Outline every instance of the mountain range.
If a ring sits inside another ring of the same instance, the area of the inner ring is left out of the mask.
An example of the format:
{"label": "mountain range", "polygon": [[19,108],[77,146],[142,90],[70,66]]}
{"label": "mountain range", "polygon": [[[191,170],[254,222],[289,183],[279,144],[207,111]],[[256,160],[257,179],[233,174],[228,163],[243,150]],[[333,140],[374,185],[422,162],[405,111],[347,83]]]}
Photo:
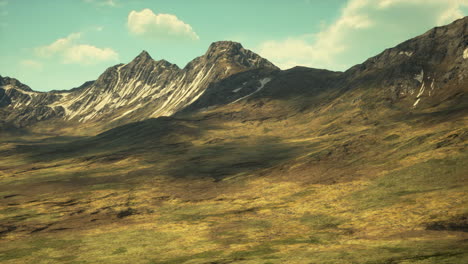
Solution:
{"label": "mountain range", "polygon": [[[46,92],[37,92],[15,79],[7,77],[0,77],[0,90],[3,122],[19,127],[27,126],[40,121],[57,119],[76,122],[104,122],[110,126],[162,116],[170,116],[190,106],[200,108],[231,103],[249,97],[258,92],[273,79],[283,79],[287,82],[289,77],[270,62],[256,54],[243,48],[240,43],[221,41],[212,44],[204,55],[189,62],[183,69],[164,60],[156,61],[144,50],[134,60],[127,64],[119,64],[109,68],[95,81],[88,81],[76,89]],[[327,77],[327,86],[338,86],[342,89],[350,89],[357,84],[361,86],[374,83],[380,86],[378,92],[392,104],[404,104],[404,107],[420,109],[437,105],[441,103],[457,104],[467,100],[456,95],[459,91],[467,75],[466,64],[467,52],[464,48],[467,40],[463,25],[465,21],[459,20],[451,27],[436,28],[414,39],[407,41],[341,73],[324,73]],[[299,66],[286,72],[289,74],[304,72]],[[321,73],[318,79],[324,79]]]}
{"label": "mountain range", "polygon": [[[169,116],[186,107],[198,99],[208,87],[225,78],[238,73],[256,69],[271,71],[279,70],[276,66],[252,52],[243,48],[240,43],[221,41],[212,44],[206,53],[187,64],[183,69],[164,60],[156,61],[145,51],[141,52],[134,60],[127,64],[119,64],[109,68],[95,81],[87,82],[77,88],[67,91],[36,92],[15,79],[7,78],[2,79],[2,99],[0,103],[7,114],[3,119],[19,127],[30,125],[36,122],[51,119],[58,119],[76,122],[107,122],[111,124],[118,121],[122,122],[136,121],[159,116]],[[246,92],[240,91],[234,98],[244,96]]]}
{"label": "mountain range", "polygon": [[38,92],[10,77],[0,77],[0,261],[12,263],[196,263],[467,263],[467,205],[468,73],[468,16],[406,41],[342,72],[300,67],[283,70],[236,42],[222,41],[211,44],[206,53],[181,68],[164,60],[156,61],[144,50],[129,63],[112,66],[96,79],[71,90]]}

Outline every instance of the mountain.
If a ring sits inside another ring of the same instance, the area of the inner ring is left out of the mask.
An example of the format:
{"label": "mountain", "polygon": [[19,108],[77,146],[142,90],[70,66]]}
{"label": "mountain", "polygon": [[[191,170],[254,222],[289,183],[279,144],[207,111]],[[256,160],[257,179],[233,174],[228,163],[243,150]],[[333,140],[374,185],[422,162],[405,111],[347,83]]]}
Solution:
{"label": "mountain", "polygon": [[13,78],[5,77],[0,77],[0,116],[3,122],[11,125],[20,126],[25,124],[29,124],[31,120],[38,121],[45,120],[60,115],[64,114],[63,108],[48,106],[61,98],[61,95],[57,93],[51,93],[35,92],[28,86]]}
{"label": "mountain", "polygon": [[[200,57],[183,69],[175,69],[157,76],[177,75],[176,71],[196,74],[195,69],[212,69],[208,61],[228,61],[230,66],[245,65],[224,76],[227,67],[213,67],[219,74],[192,103],[180,107],[151,109],[150,114],[159,109],[179,109],[168,115],[131,122],[145,117],[129,114],[121,118],[124,125],[112,124],[114,117],[105,106],[86,122],[77,116],[60,124],[69,130],[48,130],[56,117],[23,128],[25,133],[0,134],[0,261],[7,263],[278,263],[467,263],[467,233],[468,107],[466,98],[468,58],[467,17],[443,27],[439,27],[387,50],[344,72],[298,67],[281,71],[267,63],[260,67],[249,60],[246,51],[240,58],[238,49],[220,52],[220,44],[240,47],[236,44],[223,42],[211,47],[216,55]],[[93,106],[101,95],[118,87],[134,87],[136,76],[130,69],[140,63],[150,73],[162,64],[167,68],[173,67],[165,62],[154,62],[144,53],[132,63],[111,68],[96,81],[85,84],[71,92],[85,96]],[[4,91],[27,94],[29,89],[10,79]],[[96,128],[95,120],[110,124],[111,129]]]}
{"label": "mountain", "polygon": [[[145,50],[128,64],[121,64],[108,68],[96,81],[84,83],[81,87],[66,91],[36,92],[18,81],[7,77],[0,85],[2,115],[4,122],[17,127],[23,127],[45,120],[59,120],[84,123],[89,122],[104,124],[109,127],[160,116],[170,116],[182,110],[186,112],[215,105],[222,105],[249,97],[259,92],[272,79],[285,79],[283,86],[298,86],[288,82],[301,76],[290,78],[286,72],[280,72],[276,66],[252,52],[243,48],[241,44],[227,41],[220,41],[212,44],[204,55],[193,60],[182,69],[164,60],[155,61]],[[327,75],[327,88],[335,85],[343,90],[349,90],[356,86],[361,87],[378,85],[382,89],[375,89],[366,97],[355,100],[369,100],[363,104],[373,105],[378,102],[414,110],[446,104],[463,105],[466,100],[462,85],[468,74],[466,69],[467,57],[465,48],[467,40],[466,18],[454,22],[450,27],[441,27],[435,28],[420,36],[409,40],[339,74]],[[317,74],[318,82],[326,75]]]}
{"label": "mountain", "polygon": [[[392,109],[399,108],[408,112],[433,111],[437,108],[466,107],[468,101],[466,97],[468,72],[468,35],[467,24],[468,18],[464,17],[447,26],[433,28],[424,34],[404,42],[352,67],[343,73],[297,67],[284,72],[276,72],[267,76],[259,77],[268,80],[275,79],[263,93],[269,96],[283,97],[295,94],[301,96],[310,93],[316,93],[318,89],[325,89],[329,92],[334,89],[346,94],[346,99],[365,106],[378,108],[381,103],[387,108]],[[245,90],[256,91],[257,83],[250,83],[250,75],[238,74],[225,79],[216,86],[208,88],[201,98],[189,106],[186,110],[203,108],[207,105],[222,105],[237,100],[237,93]]]}
{"label": "mountain", "polygon": [[121,64],[108,68],[95,82],[88,82],[78,88],[68,91],[36,92],[14,79],[6,78],[1,85],[0,92],[4,97],[0,102],[3,107],[4,114],[4,120],[20,127],[30,125],[36,122],[54,118],[77,122],[105,122],[110,123],[119,121],[124,123],[154,117],[171,115],[195,101],[212,84],[234,74],[254,69],[261,69],[271,71],[279,70],[276,66],[252,52],[243,48],[241,44],[227,41],[220,41],[212,44],[204,55],[193,60],[182,69],[164,60],[156,61],[145,51],[141,52],[134,60],[127,64]]}
{"label": "mountain", "polygon": [[440,104],[465,105],[467,101],[465,92],[467,91],[466,80],[468,76],[468,51],[467,46],[468,40],[467,17],[454,22],[447,26],[433,28],[421,36],[411,39],[391,48],[359,65],[354,66],[345,73],[348,77],[351,86],[373,86],[377,85],[382,88],[374,91],[383,92],[380,97],[384,96],[389,103],[398,105],[402,107],[418,109],[436,107]]}

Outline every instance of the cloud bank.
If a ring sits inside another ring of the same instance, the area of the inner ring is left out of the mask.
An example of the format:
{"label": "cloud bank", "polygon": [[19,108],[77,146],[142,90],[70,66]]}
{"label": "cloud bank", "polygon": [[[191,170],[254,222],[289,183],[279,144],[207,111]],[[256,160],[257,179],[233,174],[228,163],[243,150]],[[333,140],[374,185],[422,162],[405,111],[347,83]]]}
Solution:
{"label": "cloud bank", "polygon": [[134,10],[129,13],[127,23],[129,31],[135,35],[158,39],[183,39],[198,40],[199,36],[194,31],[190,25],[179,19],[175,15],[169,14],[155,14],[151,9],[144,9],[139,12]]}
{"label": "cloud bank", "polygon": [[81,64],[85,65],[90,64],[94,64],[107,61],[115,61],[119,58],[117,52],[110,48],[100,48],[87,44],[80,44],[79,41],[82,35],[81,33],[73,33],[64,38],[61,38],[48,45],[36,48],[35,51],[37,55],[43,58],[59,58],[64,64]]}

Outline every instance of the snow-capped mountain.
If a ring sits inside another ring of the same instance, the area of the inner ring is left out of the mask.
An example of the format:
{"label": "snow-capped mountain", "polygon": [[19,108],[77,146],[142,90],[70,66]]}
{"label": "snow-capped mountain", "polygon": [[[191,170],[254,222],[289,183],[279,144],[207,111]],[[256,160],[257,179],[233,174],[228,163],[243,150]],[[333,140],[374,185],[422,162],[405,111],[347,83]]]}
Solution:
{"label": "snow-capped mountain", "polygon": [[[19,126],[23,126],[38,121],[53,118],[82,122],[105,120],[109,122],[122,120],[133,121],[154,117],[169,116],[189,105],[199,98],[208,87],[212,84],[234,74],[255,69],[277,70],[278,68],[268,61],[249,50],[244,49],[241,44],[228,41],[214,42],[205,54],[193,60],[182,69],[164,60],[154,61],[146,51],[141,52],[134,60],[127,64],[119,64],[109,68],[94,82],[88,82],[78,88],[66,91],[36,92],[18,81],[10,78],[2,78],[0,89],[0,106],[2,106],[3,118],[12,122]],[[258,86],[262,84],[258,79]]]}

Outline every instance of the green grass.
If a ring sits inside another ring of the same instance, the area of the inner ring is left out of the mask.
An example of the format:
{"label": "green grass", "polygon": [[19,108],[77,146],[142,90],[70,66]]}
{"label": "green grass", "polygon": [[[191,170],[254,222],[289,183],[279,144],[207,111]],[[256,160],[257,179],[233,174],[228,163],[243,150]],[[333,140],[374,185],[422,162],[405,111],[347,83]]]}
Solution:
{"label": "green grass", "polygon": [[267,245],[259,245],[246,250],[233,252],[225,258],[234,260],[255,259],[269,259],[273,258],[274,259],[278,257],[273,256],[271,255],[278,251],[274,249],[271,246]]}
{"label": "green grass", "polygon": [[[300,92],[307,91],[311,97],[295,98],[287,102],[280,97],[262,101],[265,105],[246,109],[233,105],[210,113],[216,114],[208,118],[201,113],[190,121],[170,119],[144,121],[111,130],[97,136],[73,139],[26,139],[0,147],[0,232],[12,226],[19,226],[15,230],[0,235],[0,263],[115,263],[260,264],[345,263],[390,264],[467,263],[467,246],[461,232],[424,230],[431,221],[452,221],[452,216],[462,214],[463,197],[459,194],[466,189],[467,158],[461,147],[464,142],[462,138],[436,148],[437,142],[452,130],[465,126],[461,119],[449,126],[420,122],[415,116],[397,115],[395,109],[350,108],[350,101],[331,106],[312,96],[315,92],[312,83],[302,86]],[[31,233],[33,229],[53,223],[50,228]],[[136,214],[121,214],[130,208]],[[10,198],[2,198],[10,194],[20,194]],[[325,88],[319,93],[329,93]]]}
{"label": "green grass", "polygon": [[207,260],[212,259],[222,254],[222,251],[207,251],[201,253],[177,257],[166,260],[161,261],[155,260],[149,262],[148,264],[175,264],[184,263],[188,261],[191,261],[201,259],[201,260],[205,259]]}
{"label": "green grass", "polygon": [[[72,260],[77,258],[76,252],[74,252],[70,249],[79,247],[81,241],[77,240],[67,240],[48,238],[41,238],[37,239],[28,239],[26,243],[15,243],[17,247],[10,249],[4,250],[0,250],[0,261],[6,261],[10,260],[21,259],[27,257],[31,259],[31,262],[37,261],[41,261],[47,259],[50,261],[59,261]],[[55,254],[55,257],[50,257],[46,252],[51,250],[56,252],[60,252],[60,254]],[[11,248],[11,245],[8,247]]]}
{"label": "green grass", "polygon": [[357,208],[367,209],[392,205],[401,202],[411,202],[411,196],[407,197],[408,195],[462,187],[468,168],[465,157],[455,157],[443,160],[437,159],[433,159],[416,164],[409,167],[391,172],[377,179],[366,189],[355,192],[350,198],[354,200]]}
{"label": "green grass", "polygon": [[321,214],[314,214],[306,213],[300,218],[300,222],[310,227],[310,228],[319,230],[324,229],[334,229],[338,227],[342,222],[343,224],[343,220],[333,216]]}

